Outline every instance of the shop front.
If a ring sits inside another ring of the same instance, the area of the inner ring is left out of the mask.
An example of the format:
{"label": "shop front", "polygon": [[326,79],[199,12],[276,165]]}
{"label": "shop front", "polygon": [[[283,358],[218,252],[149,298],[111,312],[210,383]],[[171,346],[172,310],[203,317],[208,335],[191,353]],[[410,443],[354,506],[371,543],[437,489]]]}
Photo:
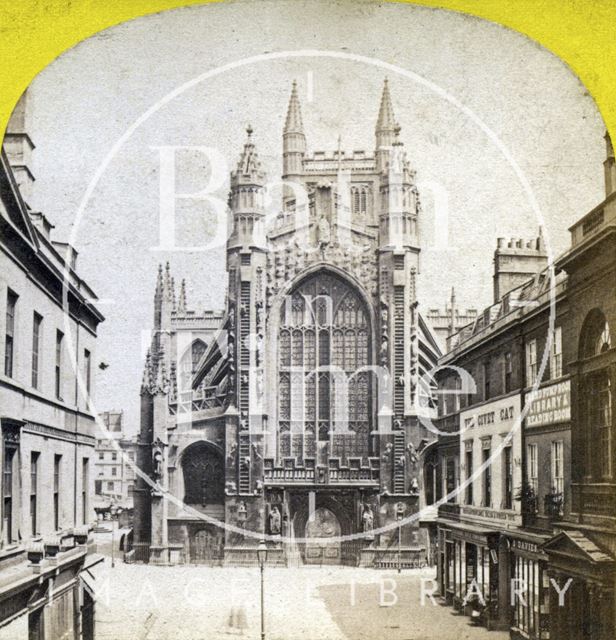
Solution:
{"label": "shop front", "polygon": [[445,530],[441,528],[441,534],[444,545],[440,578],[442,584],[441,593],[445,598],[445,602],[489,628],[495,628],[499,615],[499,532],[468,524],[460,524],[460,529],[454,526]]}
{"label": "shop front", "polygon": [[568,530],[560,533],[542,546],[549,559],[548,574],[550,582],[549,600],[551,624],[551,638],[559,640],[613,640],[616,631],[614,627],[614,586],[615,562],[613,558],[598,547],[595,542],[582,532],[577,530]]}
{"label": "shop front", "polygon": [[533,640],[546,640],[550,638],[549,594],[550,584],[547,568],[547,555],[543,552],[542,545],[547,540],[547,536],[515,533],[508,536],[511,558],[511,592],[510,605],[512,609],[511,616],[511,638],[518,640],[526,639]]}

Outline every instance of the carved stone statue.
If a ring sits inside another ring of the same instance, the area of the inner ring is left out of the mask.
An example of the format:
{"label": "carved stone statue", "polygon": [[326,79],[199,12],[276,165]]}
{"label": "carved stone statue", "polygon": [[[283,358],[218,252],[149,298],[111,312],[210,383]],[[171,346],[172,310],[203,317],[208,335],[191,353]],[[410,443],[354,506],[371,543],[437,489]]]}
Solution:
{"label": "carved stone statue", "polygon": [[279,510],[277,506],[274,506],[271,511],[269,517],[269,527],[271,535],[279,535],[281,532],[281,515]]}
{"label": "carved stone statue", "polygon": [[165,445],[158,436],[152,446],[152,476],[155,482],[159,482],[163,476],[163,469],[164,457],[163,450],[166,445]]}
{"label": "carved stone statue", "polygon": [[326,217],[322,215],[319,220],[318,225],[318,236],[319,246],[322,248],[329,244],[331,239],[330,225]]}
{"label": "carved stone statue", "polygon": [[372,532],[374,525],[374,517],[369,505],[364,505],[364,508],[362,516],[362,525],[364,533],[368,533]]}

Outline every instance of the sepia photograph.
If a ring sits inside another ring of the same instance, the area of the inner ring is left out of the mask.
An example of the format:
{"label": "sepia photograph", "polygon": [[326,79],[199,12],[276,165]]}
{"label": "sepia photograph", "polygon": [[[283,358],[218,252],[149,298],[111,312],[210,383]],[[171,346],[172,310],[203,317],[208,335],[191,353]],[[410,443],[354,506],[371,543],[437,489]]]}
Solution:
{"label": "sepia photograph", "polygon": [[[534,39],[494,22],[446,9],[374,0],[233,0],[180,7],[121,21],[66,49],[28,83],[5,126],[0,165],[0,640],[395,640],[612,640],[616,635],[616,342],[616,163],[612,141],[594,97],[569,65]],[[89,1],[53,0],[43,12],[62,12]]]}

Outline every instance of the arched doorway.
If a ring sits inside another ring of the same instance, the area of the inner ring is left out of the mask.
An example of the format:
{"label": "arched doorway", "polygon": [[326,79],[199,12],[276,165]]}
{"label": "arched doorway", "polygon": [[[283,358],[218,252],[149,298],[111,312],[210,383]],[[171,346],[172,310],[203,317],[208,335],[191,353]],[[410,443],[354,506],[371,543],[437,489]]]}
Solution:
{"label": "arched doorway", "polygon": [[[222,453],[212,444],[202,441],[191,444],[181,456],[181,465],[184,484],[184,504],[219,520],[224,518],[224,463]],[[223,530],[215,526],[206,525],[202,522],[196,522],[188,526],[188,552],[190,563],[212,565],[217,565],[222,561],[224,544]]]}
{"label": "arched doorway", "polygon": [[305,536],[307,540],[305,546],[305,564],[341,564],[341,544],[339,539],[341,535],[341,525],[335,514],[329,508],[321,507],[316,509],[307,522],[305,528]]}
{"label": "arched doorway", "polygon": [[190,556],[190,562],[194,564],[203,564],[211,566],[219,565],[222,561],[223,557],[224,541],[224,534],[221,528],[213,526],[200,528],[192,532],[189,542]]}
{"label": "arched doorway", "polygon": [[222,454],[211,445],[205,442],[198,442],[189,446],[184,453],[181,461],[184,483],[184,503],[202,511],[208,507],[224,505],[224,466]]}

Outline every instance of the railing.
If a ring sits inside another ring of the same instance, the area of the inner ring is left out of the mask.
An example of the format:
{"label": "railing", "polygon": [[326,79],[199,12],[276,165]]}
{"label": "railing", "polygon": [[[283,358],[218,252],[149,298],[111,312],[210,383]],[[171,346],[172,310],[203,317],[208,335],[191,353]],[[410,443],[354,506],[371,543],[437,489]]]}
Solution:
{"label": "railing", "polygon": [[170,413],[173,415],[206,410],[224,407],[224,397],[217,394],[217,387],[207,387],[179,393],[179,394],[172,393],[170,399]]}
{"label": "railing", "polygon": [[149,543],[134,543],[133,547],[129,553],[132,554],[128,559],[129,562],[135,562],[148,563],[150,554],[150,547]]}
{"label": "railing", "polygon": [[616,485],[612,484],[572,484],[572,511],[576,513],[612,517],[616,518]]}
{"label": "railing", "polygon": [[364,484],[378,485],[380,476],[378,467],[362,467],[358,468],[342,467],[335,468],[331,467],[284,467],[274,466],[270,461],[266,461],[264,472],[264,480],[271,483],[310,484],[316,483],[321,484]]}

